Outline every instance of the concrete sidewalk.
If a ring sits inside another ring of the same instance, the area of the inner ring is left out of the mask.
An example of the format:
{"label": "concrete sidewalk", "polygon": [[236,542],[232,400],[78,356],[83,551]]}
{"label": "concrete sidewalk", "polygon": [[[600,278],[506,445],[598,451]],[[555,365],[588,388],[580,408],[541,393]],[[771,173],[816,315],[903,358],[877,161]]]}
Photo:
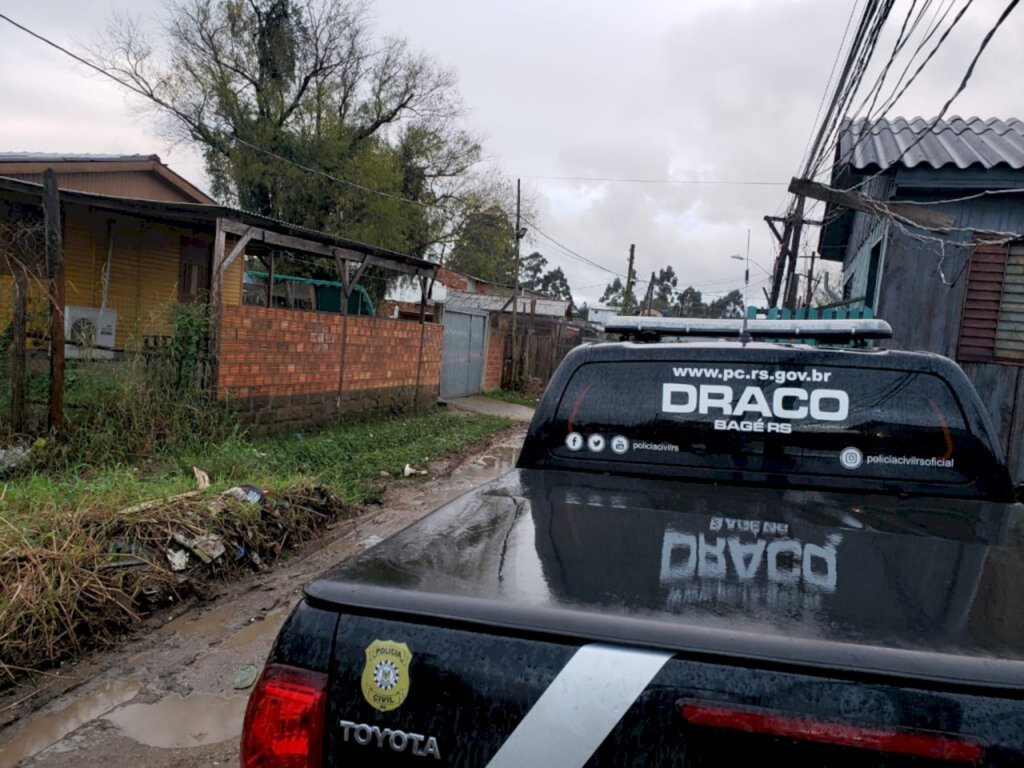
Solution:
{"label": "concrete sidewalk", "polygon": [[515,421],[528,422],[533,418],[534,409],[526,406],[509,403],[481,395],[441,400],[450,407],[461,410],[494,416],[510,418]]}

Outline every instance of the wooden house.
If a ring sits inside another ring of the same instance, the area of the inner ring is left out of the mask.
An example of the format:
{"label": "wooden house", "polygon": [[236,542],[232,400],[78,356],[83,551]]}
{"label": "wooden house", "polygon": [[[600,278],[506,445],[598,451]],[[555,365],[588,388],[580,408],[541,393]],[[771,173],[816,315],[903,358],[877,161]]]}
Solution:
{"label": "wooden house", "polygon": [[1024,125],[1023,121],[955,117],[945,120],[901,119],[847,122],[841,126],[830,183],[836,189],[854,189],[885,204],[910,202],[920,209],[947,215],[948,226],[921,228],[892,215],[868,213],[832,205],[826,207],[819,245],[821,258],[842,263],[842,303],[851,307],[868,307],[894,327],[893,347],[939,353],[957,360],[974,383],[994,420],[1015,477],[1024,479],[1024,231]]}

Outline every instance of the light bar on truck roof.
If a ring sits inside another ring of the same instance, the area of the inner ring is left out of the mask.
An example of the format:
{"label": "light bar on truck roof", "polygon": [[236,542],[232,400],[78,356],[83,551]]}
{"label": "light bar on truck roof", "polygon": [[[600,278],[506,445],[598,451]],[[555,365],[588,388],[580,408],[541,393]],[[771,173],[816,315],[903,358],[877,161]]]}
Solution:
{"label": "light bar on truck roof", "polygon": [[742,319],[701,319],[636,316],[621,316],[604,323],[605,332],[634,337],[670,337],[739,338],[745,334],[752,339],[793,339],[840,342],[886,339],[892,336],[891,326],[885,320],[873,319],[803,319],[791,320],[769,319],[747,319],[745,327]]}

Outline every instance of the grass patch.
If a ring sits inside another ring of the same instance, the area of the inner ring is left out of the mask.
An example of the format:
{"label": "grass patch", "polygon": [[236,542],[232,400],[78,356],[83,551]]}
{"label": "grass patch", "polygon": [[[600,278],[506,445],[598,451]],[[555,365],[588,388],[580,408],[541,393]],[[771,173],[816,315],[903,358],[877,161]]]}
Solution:
{"label": "grass patch", "polygon": [[[141,463],[100,467],[83,463],[58,474],[41,472],[8,482],[0,508],[7,519],[32,529],[35,518],[82,509],[99,509],[111,512],[143,501],[175,495],[195,488],[192,466],[208,472],[214,492],[245,483],[267,489],[319,484],[329,487],[343,501],[358,505],[376,501],[382,492],[381,470],[398,476],[407,462],[416,465],[459,451],[508,425],[507,420],[479,415],[459,415],[437,408],[425,414],[406,418],[369,416],[317,432],[280,435],[255,441],[238,432],[221,441],[175,453],[163,452]],[[0,530],[0,547],[5,542]]]}
{"label": "grass patch", "polygon": [[492,390],[485,393],[485,395],[494,399],[513,404],[523,405],[531,408],[537,405],[539,398],[514,390]]}
{"label": "grass patch", "polygon": [[[211,579],[225,578],[240,569],[272,563],[285,546],[313,537],[326,524],[380,498],[385,486],[382,470],[399,478],[407,462],[421,468],[429,461],[464,450],[505,426],[508,420],[478,415],[460,415],[438,409],[413,417],[368,417],[314,433],[283,435],[254,441],[238,433],[202,447],[161,453],[141,464],[108,466],[82,465],[60,474],[32,474],[0,486],[0,689],[26,669],[39,669],[81,654],[86,648],[113,643],[141,614],[199,591]],[[185,574],[170,571],[167,554],[176,547],[174,536],[192,538],[214,533],[227,547],[226,553],[208,564],[195,559]],[[220,491],[243,483],[268,490],[268,502],[255,505],[223,500]],[[196,488],[193,466],[203,469],[211,478],[210,490],[184,498],[171,498]],[[167,501],[129,510],[125,509],[156,498]]]}

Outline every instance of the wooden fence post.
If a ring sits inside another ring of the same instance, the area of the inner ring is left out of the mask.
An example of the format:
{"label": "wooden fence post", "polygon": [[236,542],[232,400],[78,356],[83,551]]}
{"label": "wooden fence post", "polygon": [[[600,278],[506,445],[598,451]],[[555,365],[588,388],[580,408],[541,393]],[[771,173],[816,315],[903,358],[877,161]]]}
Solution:
{"label": "wooden fence post", "polygon": [[43,201],[47,266],[51,309],[50,340],[49,430],[59,436],[63,432],[64,422],[65,337],[64,330],[65,298],[65,278],[59,196],[56,176],[52,169],[47,169],[43,175]]}
{"label": "wooden fence post", "polygon": [[11,405],[10,409],[13,433],[25,432],[26,368],[26,325],[28,280],[24,265],[16,265],[12,263],[14,296],[13,306],[10,379],[11,389]]}

